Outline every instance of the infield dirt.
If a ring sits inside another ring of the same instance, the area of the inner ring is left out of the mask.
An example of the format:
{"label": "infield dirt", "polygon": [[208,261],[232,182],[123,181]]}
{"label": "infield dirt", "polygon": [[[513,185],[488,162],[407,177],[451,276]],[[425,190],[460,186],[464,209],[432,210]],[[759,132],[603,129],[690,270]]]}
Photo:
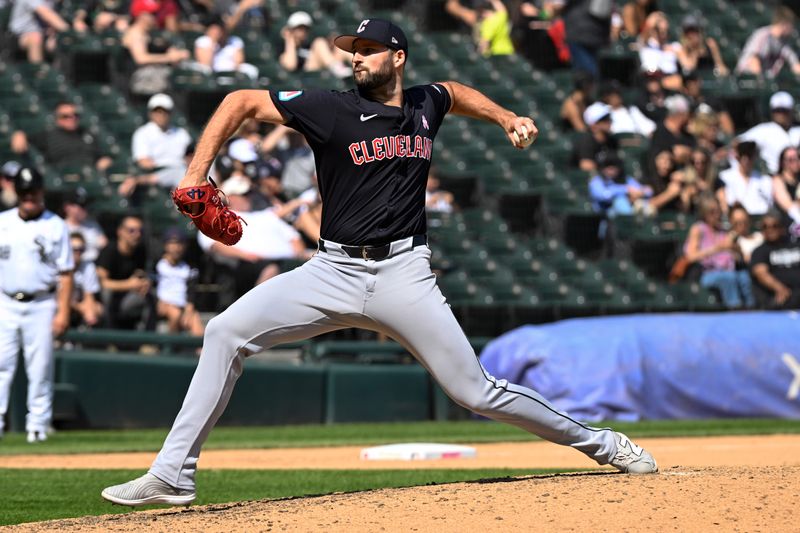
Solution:
{"label": "infield dirt", "polygon": [[[800,480],[800,436],[765,436],[673,439],[643,439],[637,442],[650,449],[659,461],[661,472],[655,475],[633,476],[612,473],[606,469],[586,473],[527,477],[383,490],[295,499],[249,502],[176,509],[140,511],[125,514],[26,524],[9,529],[13,531],[168,531],[172,532],[285,531],[334,531],[351,532],[400,531],[462,532],[479,531],[707,531],[780,532],[800,531],[795,508]],[[592,465],[576,452],[547,443],[516,443],[510,444],[477,445],[479,459],[405,463],[409,467],[442,468],[446,463],[457,468],[504,466],[584,468]],[[358,448],[320,448],[309,450],[214,451],[203,454],[202,468],[241,468],[243,464],[217,462],[214,456],[243,454],[244,460],[253,461],[252,453],[305,454],[304,468],[354,468],[353,464],[342,464],[339,455],[348,449],[357,454],[352,462],[371,467],[373,463],[357,461]],[[30,456],[4,457],[1,466],[31,467],[23,464]],[[133,462],[105,464],[104,468],[139,467],[140,457]],[[53,456],[69,463],[61,466],[78,467],[74,459],[87,456]],[[377,462],[376,468],[397,468],[397,462]],[[281,468],[270,461],[263,461],[255,468]],[[121,459],[132,454],[112,454],[104,457]],[[284,461],[284,468],[297,468],[301,466]],[[330,453],[326,467],[320,458]],[[319,458],[309,464],[310,456]]]}

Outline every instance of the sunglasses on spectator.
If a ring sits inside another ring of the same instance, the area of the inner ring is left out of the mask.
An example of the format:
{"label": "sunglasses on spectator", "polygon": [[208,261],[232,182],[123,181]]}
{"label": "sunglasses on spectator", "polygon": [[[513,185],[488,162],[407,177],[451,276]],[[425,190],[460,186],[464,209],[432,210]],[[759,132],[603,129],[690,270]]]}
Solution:
{"label": "sunglasses on spectator", "polygon": [[784,159],[785,161],[790,162],[795,162],[800,161],[800,157],[796,156],[786,156]]}
{"label": "sunglasses on spectator", "polygon": [[777,223],[763,223],[762,226],[763,229],[777,229],[781,228],[781,225]]}
{"label": "sunglasses on spectator", "polygon": [[77,113],[60,113],[56,115],[58,119],[75,119],[81,116]]}
{"label": "sunglasses on spectator", "polygon": [[123,227],[122,229],[129,233],[140,233],[142,232],[142,228],[140,227]]}
{"label": "sunglasses on spectator", "polygon": [[84,247],[80,247],[74,247],[72,248],[73,252],[77,253],[81,253],[85,251],[87,249]]}

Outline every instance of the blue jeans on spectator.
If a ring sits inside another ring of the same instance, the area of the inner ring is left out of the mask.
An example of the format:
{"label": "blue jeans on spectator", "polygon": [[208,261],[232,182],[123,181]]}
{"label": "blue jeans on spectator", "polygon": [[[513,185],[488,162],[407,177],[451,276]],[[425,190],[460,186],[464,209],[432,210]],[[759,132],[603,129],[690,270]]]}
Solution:
{"label": "blue jeans on spectator", "polygon": [[592,75],[595,79],[599,79],[599,64],[597,58],[597,50],[590,48],[578,43],[567,41],[566,40],[570,53],[573,70],[582,70]]}
{"label": "blue jeans on spectator", "polygon": [[723,303],[726,307],[733,308],[747,307],[750,308],[754,306],[755,302],[752,290],[752,283],[748,270],[727,271],[719,270],[717,271],[707,271],[702,274],[700,280],[701,287],[710,288],[715,288],[720,291]]}

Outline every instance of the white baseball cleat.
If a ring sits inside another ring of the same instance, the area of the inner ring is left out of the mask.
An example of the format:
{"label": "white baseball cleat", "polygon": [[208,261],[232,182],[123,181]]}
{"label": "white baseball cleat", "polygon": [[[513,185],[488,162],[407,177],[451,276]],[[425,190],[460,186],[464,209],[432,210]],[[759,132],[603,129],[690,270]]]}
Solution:
{"label": "white baseball cleat", "polygon": [[42,431],[28,431],[26,439],[28,443],[44,442],[48,439],[46,432]]}
{"label": "white baseball cleat", "polygon": [[615,435],[617,446],[617,453],[609,463],[623,473],[638,474],[643,474],[654,473],[658,471],[657,463],[651,454],[639,446],[635,444],[625,435],[615,431]]}
{"label": "white baseball cleat", "polygon": [[109,487],[102,491],[101,496],[112,503],[133,507],[152,504],[166,504],[178,506],[183,505],[187,506],[193,502],[196,496],[194,491],[175,488],[150,473],[148,473],[138,478],[123,484]]}

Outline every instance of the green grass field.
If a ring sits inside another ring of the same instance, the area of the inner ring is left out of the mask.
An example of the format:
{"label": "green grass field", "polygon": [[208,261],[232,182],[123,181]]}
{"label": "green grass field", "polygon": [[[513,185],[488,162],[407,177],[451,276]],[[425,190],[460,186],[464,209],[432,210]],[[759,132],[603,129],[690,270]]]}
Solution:
{"label": "green grass field", "polygon": [[[198,472],[198,498],[194,504],[217,503],[358,491],[381,488],[410,486],[558,472],[554,470],[493,469],[489,470],[373,470],[369,471],[337,470],[223,470]],[[123,470],[46,470],[0,469],[0,502],[0,526],[25,522],[103,514],[136,512],[123,507],[111,505],[100,497],[100,491],[107,486],[124,482],[141,475],[143,471]]]}
{"label": "green grass field", "polygon": [[[337,471],[321,470],[210,471],[201,469],[198,474],[198,504],[325,494],[329,493],[534,474],[544,472],[531,470],[404,470]],[[422,441],[460,443],[503,442],[533,440],[532,436],[516,428],[498,423],[469,421],[465,422],[435,422],[243,428],[216,427],[205,449],[224,449],[362,445]],[[129,480],[143,472],[126,470],[48,470],[0,469],[0,525],[42,520],[131,511],[105,503],[98,494],[105,486]],[[36,454],[103,453],[130,451],[158,451],[167,430],[150,430],[57,432],[48,442],[31,445],[25,443],[24,434],[8,434],[0,443],[0,455]],[[652,421],[633,424],[615,423],[609,425],[635,438],[800,433],[800,420],[734,420],[682,421]]]}

